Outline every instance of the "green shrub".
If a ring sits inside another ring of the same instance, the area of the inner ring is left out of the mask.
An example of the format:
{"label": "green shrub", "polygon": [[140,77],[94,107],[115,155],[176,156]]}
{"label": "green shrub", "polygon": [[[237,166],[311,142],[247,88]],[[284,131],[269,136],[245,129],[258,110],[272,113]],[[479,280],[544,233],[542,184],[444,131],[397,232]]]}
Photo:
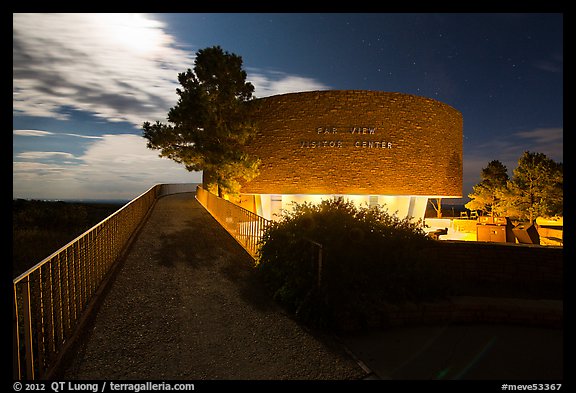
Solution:
{"label": "green shrub", "polygon": [[[431,241],[422,230],[420,224],[389,214],[381,208],[358,208],[351,202],[340,199],[333,199],[316,204],[295,204],[294,211],[284,212],[280,221],[272,223],[265,231],[261,245],[257,269],[276,300],[305,323],[321,327],[337,327],[343,324],[364,325],[371,314],[380,312],[391,304],[436,300],[445,295],[449,289],[432,262],[425,254],[427,242]],[[318,256],[319,248],[316,244],[322,244],[321,286],[318,286]]]}

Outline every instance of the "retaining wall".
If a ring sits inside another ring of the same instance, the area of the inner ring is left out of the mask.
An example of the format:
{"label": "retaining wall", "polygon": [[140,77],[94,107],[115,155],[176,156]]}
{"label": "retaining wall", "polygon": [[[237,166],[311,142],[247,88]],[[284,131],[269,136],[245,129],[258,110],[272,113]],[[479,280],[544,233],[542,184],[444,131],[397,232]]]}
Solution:
{"label": "retaining wall", "polygon": [[464,294],[497,296],[561,299],[563,295],[563,248],[546,246],[482,242],[450,241],[436,241],[431,243],[427,252],[445,275],[455,284],[456,288]]}
{"label": "retaining wall", "polygon": [[[455,283],[457,294],[440,302],[392,304],[368,316],[367,327],[376,328],[406,326],[449,324],[512,324],[548,328],[563,328],[563,249],[559,247],[547,247],[498,243],[451,241],[434,241],[428,250],[431,263],[437,263],[443,271],[443,276]],[[354,324],[349,325],[344,324],[340,327],[344,330],[354,330],[360,327]]]}

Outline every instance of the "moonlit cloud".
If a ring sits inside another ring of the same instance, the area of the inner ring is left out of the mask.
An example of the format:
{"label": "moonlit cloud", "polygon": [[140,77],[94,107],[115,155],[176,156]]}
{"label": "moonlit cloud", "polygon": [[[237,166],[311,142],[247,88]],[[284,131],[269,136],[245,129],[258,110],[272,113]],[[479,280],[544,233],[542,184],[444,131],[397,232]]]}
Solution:
{"label": "moonlit cloud", "polygon": [[537,129],[525,131],[518,132],[513,135],[515,135],[525,139],[533,140],[535,143],[542,144],[560,144],[560,148],[563,143],[563,128],[537,128]]}
{"label": "moonlit cloud", "polygon": [[106,194],[129,195],[136,196],[156,183],[192,183],[201,181],[201,176],[199,172],[189,172],[180,164],[168,159],[159,159],[158,152],[146,148],[145,139],[139,136],[128,134],[122,135],[103,135],[103,139],[92,144],[80,158],[84,162],[84,166],[75,173],[76,181],[84,184],[82,189],[90,195],[99,195],[105,190]]}
{"label": "moonlit cloud", "polygon": [[255,87],[254,95],[259,98],[266,97],[279,94],[283,94],[296,92],[322,90],[328,90],[330,87],[314,79],[295,75],[291,75],[281,72],[269,72],[261,70],[249,70],[247,78]]}
{"label": "moonlit cloud", "polygon": [[100,136],[84,135],[72,133],[64,133],[58,132],[58,133],[40,130],[13,130],[13,135],[20,136],[38,137],[53,136],[70,136],[87,139],[101,139],[102,137]]}
{"label": "moonlit cloud", "polygon": [[30,152],[25,152],[17,154],[16,158],[20,159],[29,160],[34,160],[55,159],[73,159],[75,158],[73,154],[65,152],[41,151],[28,151]]}
{"label": "moonlit cloud", "polygon": [[13,130],[13,134],[19,136],[20,136],[41,137],[51,135],[55,134],[54,133],[46,131],[38,130]]}
{"label": "moonlit cloud", "polygon": [[[47,175],[58,175],[66,171],[66,166],[64,165],[53,164],[37,162],[28,162],[24,161],[22,162],[18,161],[13,163],[13,173],[19,175],[18,181],[31,182],[38,181],[40,177]],[[14,179],[14,183],[16,184],[16,179]],[[57,179],[56,177],[53,179]]]}
{"label": "moonlit cloud", "polygon": [[165,119],[168,108],[175,104],[176,96],[177,74],[190,67],[193,61],[192,53],[177,46],[173,37],[165,32],[163,24],[145,16],[128,14],[13,14],[13,110],[15,114],[66,119],[67,115],[62,110],[66,107],[88,112],[110,121],[126,121],[139,126],[146,119]]}
{"label": "moonlit cloud", "polygon": [[550,158],[556,161],[563,161],[563,128],[538,128],[536,129],[521,131],[508,135],[504,134],[498,138],[494,138],[488,142],[474,146],[471,150],[474,152],[484,151],[483,156],[491,156],[499,160],[516,161],[524,151],[544,153]]}
{"label": "moonlit cloud", "polygon": [[538,60],[534,61],[533,66],[540,70],[552,73],[563,73],[563,54],[554,54],[551,58],[543,60]]}
{"label": "moonlit cloud", "polygon": [[[145,140],[140,136],[128,134],[103,135],[101,139],[92,141],[84,152],[76,157],[69,153],[51,152],[22,152],[17,155],[13,164],[13,197],[67,199],[132,199],[153,185],[159,183],[193,183],[201,181],[201,174],[197,172],[189,172],[181,165],[167,159],[160,159],[157,152],[146,148]],[[49,158],[54,158],[62,153],[64,161],[44,162]]]}

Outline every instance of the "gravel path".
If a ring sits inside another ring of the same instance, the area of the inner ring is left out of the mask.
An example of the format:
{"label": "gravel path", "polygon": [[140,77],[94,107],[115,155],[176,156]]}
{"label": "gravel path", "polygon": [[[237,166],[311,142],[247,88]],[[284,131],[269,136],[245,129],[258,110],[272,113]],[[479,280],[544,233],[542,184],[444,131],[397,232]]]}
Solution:
{"label": "gravel path", "polygon": [[273,303],[256,283],[251,270],[252,260],[230,236],[204,209],[194,198],[194,194],[186,193],[161,198],[136,240],[79,344],[71,352],[71,357],[62,373],[64,379],[136,379],[157,380],[252,379],[256,380],[301,379],[309,380],[324,379],[361,379],[364,375],[362,369],[329,337],[311,333],[298,325]]}

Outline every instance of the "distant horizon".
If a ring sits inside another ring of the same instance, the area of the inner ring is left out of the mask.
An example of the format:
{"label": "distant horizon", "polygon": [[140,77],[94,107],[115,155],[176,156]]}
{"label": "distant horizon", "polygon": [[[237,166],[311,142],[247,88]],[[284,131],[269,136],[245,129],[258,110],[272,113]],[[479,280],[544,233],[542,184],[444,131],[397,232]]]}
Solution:
{"label": "distant horizon", "polygon": [[132,197],[104,198],[55,198],[33,197],[23,197],[13,196],[13,200],[19,200],[50,201],[59,202],[57,201],[68,202],[74,202],[97,203],[106,203],[106,201],[116,202],[129,202],[138,197],[144,193],[152,187],[157,184],[186,184],[199,185],[203,183],[199,182],[174,182],[166,183],[159,182],[152,184],[142,192],[137,194]]}
{"label": "distant horizon", "polygon": [[[121,204],[125,204],[131,201],[141,195],[140,193],[132,198],[103,199],[83,198],[80,199],[76,198],[31,198],[13,197],[13,201],[18,200],[36,201],[57,202],[84,203],[102,203]],[[462,202],[463,198],[442,198],[442,203],[443,207],[451,206],[449,207],[458,206],[463,207],[468,202],[463,200]],[[180,184],[191,184],[200,185],[203,183],[177,183]],[[428,202],[427,204],[427,209],[432,208]],[[434,200],[437,198],[427,198],[430,200]],[[175,182],[170,184],[176,184]],[[284,195],[289,195],[287,194],[281,194]]]}
{"label": "distant horizon", "polygon": [[[49,199],[27,198],[13,198],[13,200],[39,201],[54,202],[67,202],[90,203],[110,203],[114,204],[119,203],[127,203],[136,198],[131,199]],[[442,203],[443,207],[448,206],[464,206],[466,203],[447,203],[448,201],[453,202],[449,199],[443,199]],[[432,197],[428,199],[433,199]]]}
{"label": "distant horizon", "polygon": [[80,203],[92,203],[99,204],[97,203],[108,204],[106,203],[113,204],[125,204],[131,201],[133,199],[49,199],[27,198],[13,198],[13,201],[20,200],[29,201],[52,202]]}

